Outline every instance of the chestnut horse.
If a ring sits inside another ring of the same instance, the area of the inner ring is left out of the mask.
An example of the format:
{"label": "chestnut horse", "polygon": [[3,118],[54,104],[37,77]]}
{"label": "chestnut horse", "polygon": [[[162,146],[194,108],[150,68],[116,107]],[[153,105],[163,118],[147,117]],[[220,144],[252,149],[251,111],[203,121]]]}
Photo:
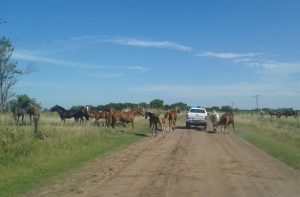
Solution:
{"label": "chestnut horse", "polygon": [[180,109],[177,105],[175,108],[176,109],[171,110],[171,111],[166,113],[165,115],[165,119],[166,117],[168,121],[169,119],[169,132],[171,129],[172,126],[172,130],[175,131],[176,122],[177,118],[177,113],[180,113]]}
{"label": "chestnut horse", "polygon": [[235,130],[234,123],[234,116],[233,112],[228,112],[222,115],[218,124],[219,125],[221,125],[221,132],[222,134],[222,129],[224,129],[224,134],[229,134],[229,126],[231,123],[233,127],[233,131]]}
{"label": "chestnut horse", "polygon": [[112,114],[112,127],[115,131],[115,126],[118,121],[120,121],[124,123],[125,131],[126,134],[126,128],[128,123],[130,122],[132,125],[132,127],[134,130],[135,133],[135,116],[138,115],[145,116],[145,110],[142,108],[137,108],[139,109],[129,111],[127,112],[117,111]]}
{"label": "chestnut horse", "polygon": [[105,121],[105,123],[108,127],[110,120],[110,112],[106,111],[98,111],[92,110],[87,107],[87,110],[89,117],[94,118],[95,118],[95,123],[98,124],[99,124],[99,120],[102,119],[106,120]]}

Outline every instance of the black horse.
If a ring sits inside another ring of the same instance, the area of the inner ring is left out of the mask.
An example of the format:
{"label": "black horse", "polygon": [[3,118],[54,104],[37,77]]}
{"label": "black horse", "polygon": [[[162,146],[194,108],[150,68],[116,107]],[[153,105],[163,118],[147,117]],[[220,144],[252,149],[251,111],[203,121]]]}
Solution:
{"label": "black horse", "polygon": [[84,122],[84,118],[85,118],[87,122],[89,120],[89,116],[88,111],[86,107],[82,107],[78,109],[75,109],[75,113],[74,116],[75,122],[81,121],[79,122],[82,123]]}
{"label": "black horse", "polygon": [[15,105],[17,106],[12,107],[11,112],[12,110],[12,114],[14,119],[17,123],[18,125],[20,117],[21,117],[22,122],[22,126],[24,123],[24,119],[25,111],[22,107]]}
{"label": "black horse", "polygon": [[75,122],[78,122],[80,119],[80,122],[83,122],[85,117],[87,121],[89,119],[88,114],[85,108],[83,107],[79,109],[71,109],[67,110],[62,107],[58,105],[53,106],[55,107],[50,108],[50,111],[53,112],[57,111],[61,119],[62,122],[63,120],[65,124],[65,119],[73,118],[74,116]]}

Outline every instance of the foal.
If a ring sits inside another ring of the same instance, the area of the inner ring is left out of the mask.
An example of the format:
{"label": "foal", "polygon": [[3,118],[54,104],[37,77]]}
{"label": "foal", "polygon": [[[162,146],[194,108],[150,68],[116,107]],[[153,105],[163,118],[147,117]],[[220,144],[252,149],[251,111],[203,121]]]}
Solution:
{"label": "foal", "polygon": [[104,119],[105,121],[106,126],[110,125],[109,124],[110,113],[105,111],[99,111],[89,110],[88,113],[90,117],[95,118],[95,123],[98,124],[99,124],[99,122],[101,127],[102,125],[99,120]]}
{"label": "foal", "polygon": [[176,122],[177,118],[177,113],[180,113],[180,109],[177,105],[175,108],[176,109],[174,109],[164,115],[167,116],[169,121],[169,132],[171,129],[172,126],[172,130],[175,131]]}
{"label": "foal", "polygon": [[160,125],[163,136],[164,137],[165,137],[164,130],[165,130],[163,126],[164,122],[164,121],[163,117],[157,114],[150,112],[146,112],[145,114],[145,118],[146,120],[149,116],[149,129],[152,136],[153,136],[153,132],[155,131],[155,136],[157,136],[158,132],[158,125],[157,127],[158,123]]}

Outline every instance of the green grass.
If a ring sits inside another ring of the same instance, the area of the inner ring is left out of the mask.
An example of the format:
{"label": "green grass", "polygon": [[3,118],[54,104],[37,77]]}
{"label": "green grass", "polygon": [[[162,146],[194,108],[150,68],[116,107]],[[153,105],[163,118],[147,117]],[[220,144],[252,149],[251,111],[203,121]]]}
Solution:
{"label": "green grass", "polygon": [[142,118],[138,118],[136,129],[137,133],[142,135],[134,135],[130,125],[128,125],[127,134],[123,133],[124,129],[121,125],[117,127],[116,133],[112,132],[111,128],[102,128],[96,127],[91,124],[83,125],[74,125],[74,120],[70,120],[64,125],[60,124],[60,119],[54,114],[47,113],[42,115],[40,127],[40,131],[47,136],[43,141],[33,137],[33,126],[14,126],[9,115],[5,115],[3,119],[3,123],[0,129],[0,196],[16,196],[28,191],[33,188],[45,184],[51,177],[55,177],[78,168],[90,160],[100,157],[117,150],[125,146],[133,143],[142,138],[147,131],[146,126],[147,122],[142,120]]}
{"label": "green grass", "polygon": [[256,115],[246,114],[237,114],[235,122],[236,122],[236,131],[238,135],[267,152],[268,153],[281,160],[287,164],[295,168],[300,169],[300,120],[292,118],[284,118],[279,119],[267,117],[260,117]]}

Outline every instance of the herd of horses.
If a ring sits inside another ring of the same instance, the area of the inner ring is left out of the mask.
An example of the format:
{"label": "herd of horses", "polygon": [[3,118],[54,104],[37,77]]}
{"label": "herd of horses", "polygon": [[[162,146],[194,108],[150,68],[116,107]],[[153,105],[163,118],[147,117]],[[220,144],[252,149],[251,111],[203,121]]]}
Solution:
{"label": "herd of horses", "polygon": [[177,105],[174,109],[165,113],[160,113],[146,112],[145,114],[145,118],[146,120],[149,116],[149,129],[152,136],[154,135],[154,131],[155,132],[155,136],[157,136],[159,130],[160,132],[161,130],[163,137],[165,136],[165,132],[171,131],[171,128],[174,132],[176,126],[177,114],[180,113],[180,109]]}
{"label": "herd of horses", "polygon": [[297,111],[292,109],[289,109],[285,110],[260,110],[259,113],[260,116],[270,115],[271,119],[273,116],[278,118],[278,119],[283,116],[287,118],[291,116],[295,118],[299,117],[298,116]]}
{"label": "herd of horses", "polygon": [[[76,109],[72,108],[68,110],[58,105],[56,105],[49,109],[52,112],[56,112],[60,115],[61,121],[65,123],[66,119],[74,118],[76,123],[82,123],[89,120],[91,118],[95,118],[95,124],[102,126],[111,126],[115,130],[117,122],[123,122],[125,129],[125,134],[126,132],[127,124],[130,122],[135,133],[135,120],[136,116],[143,116],[147,119],[149,119],[149,129],[152,136],[157,136],[159,130],[165,137],[165,133],[175,129],[177,117],[177,114],[180,113],[180,109],[177,105],[174,109],[164,113],[156,113],[148,111],[140,107],[134,110],[122,111],[110,108],[105,111],[100,111],[92,109],[89,106],[77,108]],[[217,126],[221,126],[221,130],[224,134],[229,133],[229,126],[231,124],[234,130],[234,112],[226,112],[220,117],[216,111],[212,111],[214,112],[208,114],[208,117],[212,124],[213,128],[213,132],[216,132]],[[35,105],[30,105],[25,109],[19,106],[14,106],[11,110],[14,119],[18,124],[21,118],[22,124],[24,124],[24,118],[25,114],[28,114],[30,118],[30,125],[32,122],[32,117],[39,119],[40,115],[39,108]],[[288,117],[290,116],[297,117],[297,111],[291,110],[279,111],[275,111],[270,110],[266,111],[261,111],[258,113],[262,116],[268,114],[272,117],[274,116],[278,118],[282,116]]]}
{"label": "herd of horses", "polygon": [[163,133],[166,131],[175,130],[177,115],[177,113],[180,113],[180,110],[178,106],[174,109],[170,111],[163,114],[158,114],[151,112],[147,111],[143,108],[140,107],[136,109],[125,111],[121,111],[111,108],[110,108],[105,111],[100,111],[92,109],[88,106],[75,109],[70,109],[68,110],[58,105],[56,105],[49,109],[52,112],[57,112],[60,117],[62,122],[65,122],[66,119],[74,118],[75,122],[81,123],[91,118],[95,118],[95,124],[102,126],[106,125],[107,126],[111,126],[114,130],[118,121],[124,123],[125,133],[127,132],[127,124],[130,123],[135,132],[135,120],[136,116],[140,115],[141,116],[145,116],[146,120],[149,116],[150,128],[151,134],[153,135],[155,130],[156,134],[160,129]]}
{"label": "herd of horses", "polygon": [[[65,123],[66,119],[74,118],[75,123],[82,123],[89,120],[91,118],[95,118],[95,124],[102,126],[111,126],[115,130],[117,122],[123,122],[125,129],[125,134],[127,131],[127,124],[130,122],[135,133],[135,119],[137,115],[143,116],[147,119],[149,119],[149,129],[152,136],[156,136],[160,130],[165,137],[165,133],[175,129],[176,126],[177,114],[180,113],[180,109],[177,105],[174,109],[164,113],[156,113],[147,111],[143,108],[139,108],[132,110],[125,111],[121,111],[111,108],[105,111],[100,111],[92,109],[89,106],[77,108],[66,109],[58,105],[54,105],[49,111],[58,113],[62,122]],[[14,106],[12,109],[12,114],[15,121],[16,121],[18,125],[21,118],[22,124],[24,124],[24,118],[25,114],[28,114],[30,118],[30,124],[32,124],[32,117],[40,118],[40,112],[38,106],[34,105],[30,105],[25,109],[19,106]],[[234,117],[233,113],[224,113],[219,120],[219,116],[215,111],[210,114],[210,119],[213,125],[213,130],[216,131],[216,126],[221,125],[221,132],[223,127],[226,132],[229,124],[232,124],[234,129]]]}

